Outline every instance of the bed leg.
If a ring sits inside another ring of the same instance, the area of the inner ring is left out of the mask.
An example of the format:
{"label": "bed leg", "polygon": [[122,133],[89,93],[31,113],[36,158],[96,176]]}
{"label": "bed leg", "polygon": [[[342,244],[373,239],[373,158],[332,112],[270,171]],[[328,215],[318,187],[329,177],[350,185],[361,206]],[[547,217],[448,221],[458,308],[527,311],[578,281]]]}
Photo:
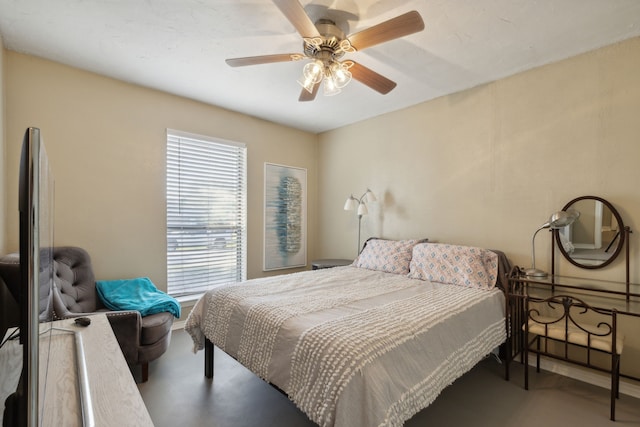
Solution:
{"label": "bed leg", "polygon": [[206,378],[213,378],[214,354],[214,346],[212,342],[208,339],[206,339],[205,344],[205,354],[204,365],[205,363],[204,369]]}

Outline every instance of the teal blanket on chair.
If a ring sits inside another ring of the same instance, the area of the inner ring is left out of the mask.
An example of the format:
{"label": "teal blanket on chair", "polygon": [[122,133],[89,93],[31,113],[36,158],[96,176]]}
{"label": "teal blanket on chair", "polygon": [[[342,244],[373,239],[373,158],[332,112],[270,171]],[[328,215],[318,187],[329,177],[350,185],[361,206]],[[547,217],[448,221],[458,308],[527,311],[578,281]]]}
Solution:
{"label": "teal blanket on chair", "polygon": [[176,299],[157,289],[148,277],[117,280],[107,281],[97,281],[96,286],[99,296],[106,307],[112,310],[137,310],[144,316],[161,312],[169,312],[179,319],[181,311],[180,305]]}

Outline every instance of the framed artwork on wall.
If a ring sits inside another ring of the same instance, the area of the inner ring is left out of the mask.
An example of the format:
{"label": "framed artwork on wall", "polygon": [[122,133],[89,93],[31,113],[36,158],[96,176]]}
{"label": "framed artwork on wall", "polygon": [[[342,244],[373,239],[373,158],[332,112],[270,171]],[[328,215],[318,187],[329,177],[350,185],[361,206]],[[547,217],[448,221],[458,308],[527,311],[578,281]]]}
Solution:
{"label": "framed artwork on wall", "polygon": [[264,260],[263,267],[264,271],[306,266],[306,237],[307,173],[307,169],[269,163],[265,163],[264,181],[265,185],[264,200]]}

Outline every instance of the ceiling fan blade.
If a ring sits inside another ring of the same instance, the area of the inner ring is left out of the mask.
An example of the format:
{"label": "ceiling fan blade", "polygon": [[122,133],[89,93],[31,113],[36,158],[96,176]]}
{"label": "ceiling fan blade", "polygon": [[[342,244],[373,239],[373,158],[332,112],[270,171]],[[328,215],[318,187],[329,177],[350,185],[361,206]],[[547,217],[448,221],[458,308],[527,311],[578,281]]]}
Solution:
{"label": "ceiling fan blade", "polygon": [[247,57],[226,59],[225,61],[228,65],[232,67],[236,67],[254,65],[269,63],[282,62],[292,61],[299,60],[304,58],[304,56],[297,54],[276,54],[272,55],[268,55]]}
{"label": "ceiling fan blade", "polygon": [[320,82],[319,82],[315,84],[311,93],[307,91],[307,90],[303,88],[299,97],[299,101],[302,102],[310,101],[314,100],[316,96],[320,86]]}
{"label": "ceiling fan blade", "polygon": [[296,0],[273,0],[274,3],[291,23],[302,37],[308,38],[321,37],[316,27],[305,11],[301,4]]}
{"label": "ceiling fan blade", "polygon": [[421,16],[417,11],[411,11],[349,36],[348,39],[353,47],[357,50],[362,50],[369,47],[423,30],[425,26]]}
{"label": "ceiling fan blade", "polygon": [[352,66],[348,69],[352,73],[352,78],[357,80],[382,94],[387,94],[396,87],[396,83],[383,76],[364,66],[354,62]]}

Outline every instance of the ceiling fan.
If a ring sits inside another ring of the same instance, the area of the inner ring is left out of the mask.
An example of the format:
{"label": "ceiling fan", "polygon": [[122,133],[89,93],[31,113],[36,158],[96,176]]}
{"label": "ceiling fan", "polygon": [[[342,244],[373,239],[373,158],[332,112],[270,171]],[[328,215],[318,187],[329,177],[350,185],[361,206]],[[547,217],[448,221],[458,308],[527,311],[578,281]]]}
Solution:
{"label": "ceiling fan", "polygon": [[382,94],[387,94],[395,87],[396,83],[372,70],[352,60],[341,60],[346,53],[353,52],[424,30],[424,23],[418,11],[411,11],[346,37],[343,31],[330,19],[320,19],[314,24],[298,0],[273,0],[274,3],[294,26],[303,39],[303,53],[277,54],[227,59],[226,63],[233,67],[311,59],[303,68],[303,76],[298,81],[303,87],[298,101],[309,101],[314,100],[322,81],[324,95],[335,95],[353,78]]}

